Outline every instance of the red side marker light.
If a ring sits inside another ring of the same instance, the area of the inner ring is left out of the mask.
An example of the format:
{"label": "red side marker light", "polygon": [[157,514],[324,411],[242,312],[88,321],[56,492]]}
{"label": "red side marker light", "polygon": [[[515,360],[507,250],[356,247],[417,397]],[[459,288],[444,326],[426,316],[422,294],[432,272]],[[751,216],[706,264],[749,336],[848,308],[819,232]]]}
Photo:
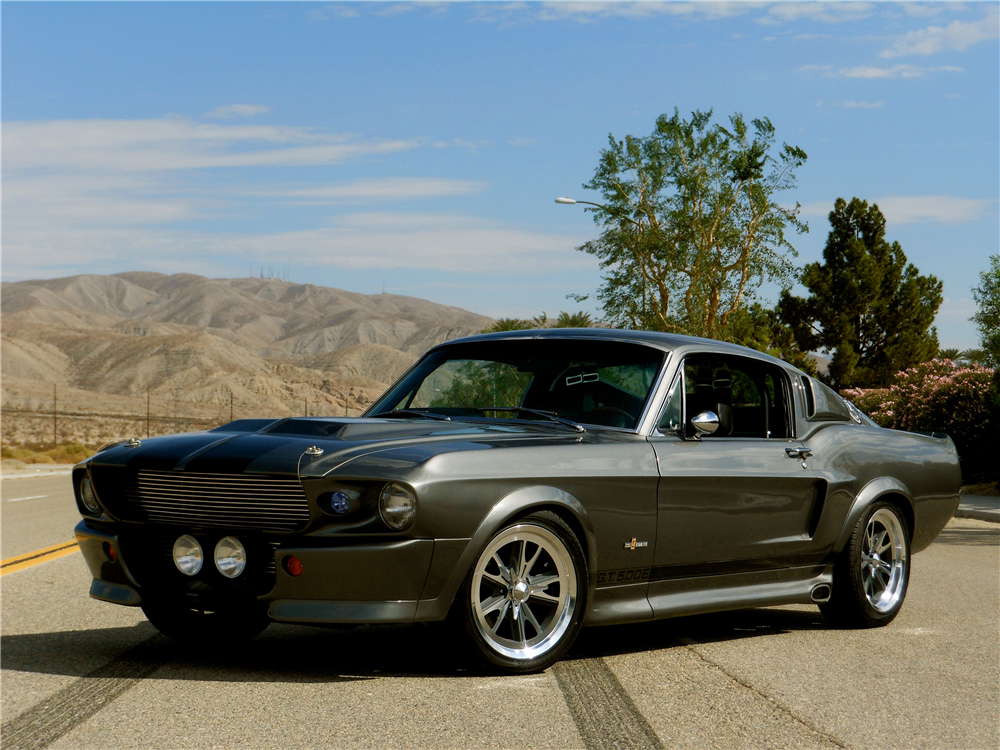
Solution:
{"label": "red side marker light", "polygon": [[115,563],[117,556],[114,547],[108,542],[104,542],[102,546],[103,546],[103,550],[106,556],[110,562]]}
{"label": "red side marker light", "polygon": [[301,575],[303,571],[303,564],[296,556],[286,556],[283,560],[283,567],[286,573],[294,577]]}

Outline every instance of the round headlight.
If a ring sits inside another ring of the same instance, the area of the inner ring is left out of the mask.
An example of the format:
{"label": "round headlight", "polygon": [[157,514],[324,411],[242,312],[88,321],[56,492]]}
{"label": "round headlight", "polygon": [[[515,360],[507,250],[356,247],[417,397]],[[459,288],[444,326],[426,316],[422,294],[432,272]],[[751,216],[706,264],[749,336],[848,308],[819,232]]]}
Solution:
{"label": "round headlight", "polygon": [[220,540],[215,547],[215,564],[220,573],[227,578],[236,578],[243,572],[246,566],[246,551],[240,541],[230,535]]}
{"label": "round headlight", "polygon": [[100,514],[102,510],[98,502],[91,480],[89,476],[85,476],[81,483],[80,492],[82,503],[91,513]]}
{"label": "round headlight", "polygon": [[183,535],[174,542],[173,549],[173,558],[175,565],[179,571],[188,576],[194,576],[201,570],[204,559],[204,555],[201,545],[192,535]]}
{"label": "round headlight", "polygon": [[388,483],[380,495],[380,515],[387,526],[394,530],[402,530],[412,525],[416,514],[416,497],[412,491],[404,486],[396,483]]}

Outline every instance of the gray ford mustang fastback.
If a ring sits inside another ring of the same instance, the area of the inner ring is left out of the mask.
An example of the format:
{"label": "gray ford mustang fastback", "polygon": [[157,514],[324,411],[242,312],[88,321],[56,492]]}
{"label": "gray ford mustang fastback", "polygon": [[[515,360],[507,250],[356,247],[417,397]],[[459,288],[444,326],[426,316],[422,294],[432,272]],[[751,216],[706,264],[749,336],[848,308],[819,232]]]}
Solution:
{"label": "gray ford mustang fastback", "polygon": [[82,520],[75,533],[94,578],[91,597],[142,609],[159,631],[190,644],[220,644],[250,639],[271,623],[403,623],[450,620],[467,633],[472,654],[499,671],[526,672],[545,668],[566,653],[582,626],[632,622],[737,608],[814,602],[832,622],[855,628],[885,625],[897,615],[907,591],[910,555],[929,546],[958,506],[961,477],[956,449],[949,437],[883,430],[827,387],[778,359],[738,346],[676,335],[595,329],[551,329],[481,335],[432,348],[361,418],[245,419],[209,431],[117,443],[74,468],[73,481]]}

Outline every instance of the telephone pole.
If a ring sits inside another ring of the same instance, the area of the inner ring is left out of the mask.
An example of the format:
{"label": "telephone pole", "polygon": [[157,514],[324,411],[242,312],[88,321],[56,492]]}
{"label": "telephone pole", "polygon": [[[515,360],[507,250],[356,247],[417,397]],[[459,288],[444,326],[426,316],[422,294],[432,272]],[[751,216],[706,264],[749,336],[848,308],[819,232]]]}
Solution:
{"label": "telephone pole", "polygon": [[53,412],[53,448],[56,448],[58,444],[57,431],[57,384],[53,384],[54,399]]}
{"label": "telephone pole", "polygon": [[147,388],[147,412],[146,416],[147,438],[151,437],[150,436],[150,390],[151,389]]}

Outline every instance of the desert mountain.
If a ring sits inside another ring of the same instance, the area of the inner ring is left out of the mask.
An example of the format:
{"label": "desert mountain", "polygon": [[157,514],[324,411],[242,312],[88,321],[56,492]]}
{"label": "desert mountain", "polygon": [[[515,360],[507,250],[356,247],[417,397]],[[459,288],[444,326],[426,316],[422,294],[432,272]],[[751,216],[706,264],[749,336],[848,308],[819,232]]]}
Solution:
{"label": "desert mountain", "polygon": [[108,276],[86,275],[49,280],[4,283],[1,290],[3,319],[89,330],[132,328],[155,334],[179,333],[183,327],[216,335],[265,357],[302,357],[360,344],[379,343],[417,356],[434,344],[479,331],[491,322],[490,318],[416,298],[392,294],[366,295],[331,288],[267,279],[211,279],[189,274],[168,275],[145,272],[130,272]]}
{"label": "desert mountain", "polygon": [[147,395],[153,412],[220,421],[232,409],[236,416],[358,413],[400,375],[431,345],[481,331],[492,320],[460,309],[402,295],[365,295],[329,288],[268,279],[210,279],[196,275],[134,272],[106,276],[92,275],[2,284],[2,348],[0,352],[5,440],[17,441],[8,428],[15,412],[51,410],[54,386],[58,386],[64,410],[106,414],[145,412]]}

